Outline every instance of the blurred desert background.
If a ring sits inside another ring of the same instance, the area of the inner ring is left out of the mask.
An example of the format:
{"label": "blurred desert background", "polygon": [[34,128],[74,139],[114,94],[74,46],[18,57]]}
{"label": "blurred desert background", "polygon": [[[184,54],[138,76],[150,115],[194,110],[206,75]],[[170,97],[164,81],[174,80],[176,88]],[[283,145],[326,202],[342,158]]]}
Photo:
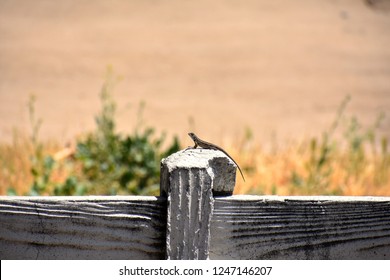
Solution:
{"label": "blurred desert background", "polygon": [[[303,141],[312,137],[320,137],[331,125],[343,100],[349,95],[350,101],[345,110],[347,114],[358,118],[362,126],[373,125],[380,115],[384,116],[376,130],[377,139],[390,136],[390,0],[254,1],[223,0],[209,1],[186,1],[72,0],[54,1],[0,0],[0,143],[11,143],[16,134],[32,134],[27,105],[31,95],[35,96],[36,117],[42,120],[38,137],[43,141],[55,140],[61,145],[73,142],[76,137],[95,128],[95,117],[101,107],[99,95],[108,67],[120,78],[112,93],[117,105],[117,128],[124,133],[130,133],[136,124],[139,104],[145,104],[143,115],[145,123],[170,135],[177,135],[185,146],[192,144],[186,133],[193,129],[201,138],[217,144],[225,144],[234,151],[234,143],[249,133],[256,144],[265,147]],[[248,184],[260,184],[254,181]]]}

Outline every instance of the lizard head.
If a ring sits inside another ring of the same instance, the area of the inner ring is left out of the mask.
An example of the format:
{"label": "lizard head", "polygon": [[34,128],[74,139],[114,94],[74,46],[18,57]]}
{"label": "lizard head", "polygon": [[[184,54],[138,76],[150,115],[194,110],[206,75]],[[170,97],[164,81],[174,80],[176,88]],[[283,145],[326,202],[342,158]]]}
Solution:
{"label": "lizard head", "polygon": [[193,133],[191,132],[187,134],[192,138],[190,139],[194,140],[196,137],[197,136]]}

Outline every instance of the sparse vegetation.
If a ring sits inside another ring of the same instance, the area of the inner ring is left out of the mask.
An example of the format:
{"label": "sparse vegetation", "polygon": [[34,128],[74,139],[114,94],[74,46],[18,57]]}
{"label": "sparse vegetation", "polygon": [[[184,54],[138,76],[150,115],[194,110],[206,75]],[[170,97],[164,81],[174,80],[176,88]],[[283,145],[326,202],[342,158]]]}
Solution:
{"label": "sparse vegetation", "polygon": [[[7,194],[32,195],[88,195],[143,194],[158,194],[159,188],[159,182],[160,162],[162,158],[178,150],[180,146],[177,137],[173,138],[170,144],[165,144],[165,135],[155,136],[154,129],[146,126],[140,121],[131,135],[125,136],[115,131],[115,113],[116,105],[110,94],[113,86],[117,81],[110,71],[100,93],[102,104],[102,110],[96,118],[96,130],[77,140],[77,144],[74,150],[67,152],[65,158],[55,155],[52,149],[38,140],[39,128],[42,120],[36,120],[34,106],[35,98],[30,99],[29,106],[32,134],[31,138],[21,144],[15,141],[14,145],[4,145],[0,146],[1,162],[1,177],[4,178],[0,183],[7,188]],[[30,176],[25,176],[21,182],[15,179],[27,173],[26,169],[30,169]],[[23,158],[22,162],[23,168],[18,168],[19,162],[18,158],[8,160],[14,156]],[[30,189],[26,191],[23,185],[31,185]],[[24,153],[19,154],[20,147]],[[141,109],[138,114],[143,114]],[[138,115],[139,121],[142,116]],[[1,191],[4,193],[4,186]],[[30,155],[29,160],[26,155]]]}
{"label": "sparse vegetation", "polygon": [[[116,105],[111,95],[112,87],[117,81],[110,72],[101,90],[102,110],[96,118],[96,130],[78,139],[76,147],[65,149],[64,156],[58,154],[59,144],[39,141],[39,131],[42,121],[36,118],[34,106],[35,98],[31,98],[28,105],[31,123],[31,137],[27,138],[15,133],[13,144],[0,144],[0,190],[2,195],[87,195],[144,194],[157,195],[159,186],[160,159],[180,149],[180,144],[177,138],[172,138],[169,144],[165,143],[165,135],[155,136],[154,128],[146,127],[142,121],[142,104],[137,114],[138,122],[133,132],[126,136],[117,133],[115,127],[115,115]],[[225,147],[243,168],[247,179],[246,183],[238,179],[235,193],[294,195],[390,195],[390,155],[387,138],[378,139],[377,131],[384,117],[380,115],[375,123],[368,128],[361,125],[357,117],[347,117],[344,111],[350,99],[348,96],[342,103],[330,128],[319,137],[284,149],[265,152],[256,144],[249,128],[242,139],[232,147]]]}
{"label": "sparse vegetation", "polygon": [[[385,115],[380,114],[376,122],[370,127],[363,127],[357,117],[349,117],[345,115],[345,109],[351,98],[347,97],[340,106],[335,119],[329,129],[323,133],[322,138],[315,138],[280,151],[274,151],[270,153],[265,153],[258,147],[252,147],[247,153],[236,151],[237,155],[244,155],[251,174],[250,178],[251,182],[244,184],[239,181],[235,193],[246,193],[290,195],[390,195],[390,154],[388,150],[388,138],[378,139],[377,131]],[[343,137],[335,137],[337,133]]]}

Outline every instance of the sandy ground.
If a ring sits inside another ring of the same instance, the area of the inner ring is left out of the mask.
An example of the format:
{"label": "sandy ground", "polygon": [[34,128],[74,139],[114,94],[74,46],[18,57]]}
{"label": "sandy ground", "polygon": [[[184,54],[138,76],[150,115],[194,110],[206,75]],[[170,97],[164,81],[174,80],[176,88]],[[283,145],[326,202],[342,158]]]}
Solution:
{"label": "sandy ground", "polygon": [[15,130],[29,133],[27,102],[31,93],[37,97],[36,110],[43,122],[40,134],[41,138],[53,138],[65,142],[94,127],[94,116],[99,109],[99,92],[104,79],[107,66],[111,65],[115,73],[122,77],[114,92],[114,96],[118,103],[118,121],[120,130],[131,131],[136,121],[138,103],[146,102],[144,117],[147,124],[181,137],[193,129],[206,139],[218,143],[221,138],[235,138],[250,127],[258,140],[266,143],[317,135],[331,124],[339,105],[346,95],[353,97],[346,112],[356,115],[365,124],[373,123],[380,112],[386,112],[387,116],[380,129],[385,135],[390,136],[390,0],[380,0],[367,2],[362,0],[237,1],[233,0],[199,1],[72,0],[56,1],[0,0],[0,141],[10,141]]}

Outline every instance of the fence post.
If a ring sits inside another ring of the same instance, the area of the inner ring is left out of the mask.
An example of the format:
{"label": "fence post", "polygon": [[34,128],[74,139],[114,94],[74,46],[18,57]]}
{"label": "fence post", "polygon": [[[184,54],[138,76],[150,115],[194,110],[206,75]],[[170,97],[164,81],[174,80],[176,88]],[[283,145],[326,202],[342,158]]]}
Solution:
{"label": "fence post", "polygon": [[199,260],[208,259],[209,255],[210,229],[210,225],[214,204],[213,196],[231,195],[233,191],[235,183],[236,167],[224,154],[219,151],[200,149],[191,149],[180,151],[162,160],[161,165],[161,176],[160,189],[161,195],[167,197],[167,221],[166,244],[166,258],[174,260]]}

